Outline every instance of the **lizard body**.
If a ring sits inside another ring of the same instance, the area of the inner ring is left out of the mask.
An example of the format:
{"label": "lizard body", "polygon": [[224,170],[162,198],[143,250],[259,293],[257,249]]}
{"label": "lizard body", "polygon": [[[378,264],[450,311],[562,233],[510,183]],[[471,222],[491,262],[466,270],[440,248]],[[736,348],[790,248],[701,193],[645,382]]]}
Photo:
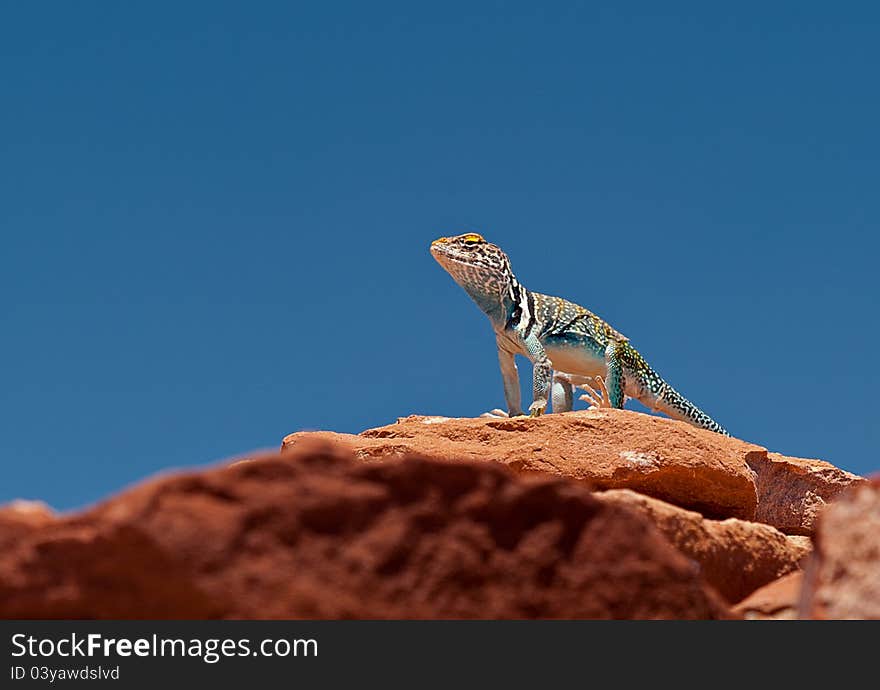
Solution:
{"label": "lizard body", "polygon": [[551,397],[554,413],[572,410],[573,385],[584,386],[590,378],[601,377],[607,390],[603,403],[621,409],[627,396],[638,400],[646,406],[693,425],[728,435],[721,426],[674,389],[653,370],[625,336],[589,310],[565,299],[530,291],[518,281],[512,271],[508,255],[475,232],[453,237],[441,237],[431,244],[431,253],[438,262],[469,295],[489,318],[494,329],[509,416],[522,415],[519,379],[514,358],[516,354],[527,356],[533,362],[533,401],[528,410],[533,417],[544,413]]}

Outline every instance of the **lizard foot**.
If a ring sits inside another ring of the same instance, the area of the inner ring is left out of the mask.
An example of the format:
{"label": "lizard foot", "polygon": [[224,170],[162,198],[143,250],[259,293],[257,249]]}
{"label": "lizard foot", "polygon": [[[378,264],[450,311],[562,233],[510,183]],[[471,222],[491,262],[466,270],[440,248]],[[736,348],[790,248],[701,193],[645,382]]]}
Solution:
{"label": "lizard foot", "polygon": [[532,403],[529,408],[529,417],[535,417],[542,416],[546,410],[547,404],[546,400],[542,401],[539,400]]}
{"label": "lizard foot", "polygon": [[585,394],[580,396],[579,399],[588,403],[591,409],[608,408],[612,407],[609,394],[603,376],[596,376],[592,378],[597,384],[583,383],[577,386],[586,392]]}

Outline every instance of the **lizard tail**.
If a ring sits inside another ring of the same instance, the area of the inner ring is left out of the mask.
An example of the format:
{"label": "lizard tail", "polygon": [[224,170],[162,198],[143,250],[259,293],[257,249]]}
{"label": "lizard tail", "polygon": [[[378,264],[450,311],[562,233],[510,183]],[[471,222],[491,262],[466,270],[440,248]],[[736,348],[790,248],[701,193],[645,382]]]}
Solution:
{"label": "lizard tail", "polygon": [[626,341],[612,355],[620,357],[625,371],[625,377],[628,382],[627,393],[649,407],[662,412],[674,419],[686,422],[694,426],[710,430],[729,437],[729,433],[709,416],[679,393],[651,368],[639,352]]}
{"label": "lizard tail", "polygon": [[655,407],[674,419],[687,422],[695,426],[713,431],[722,435],[729,436],[728,432],[708,415],[669,385],[665,381],[660,392],[655,398]]}

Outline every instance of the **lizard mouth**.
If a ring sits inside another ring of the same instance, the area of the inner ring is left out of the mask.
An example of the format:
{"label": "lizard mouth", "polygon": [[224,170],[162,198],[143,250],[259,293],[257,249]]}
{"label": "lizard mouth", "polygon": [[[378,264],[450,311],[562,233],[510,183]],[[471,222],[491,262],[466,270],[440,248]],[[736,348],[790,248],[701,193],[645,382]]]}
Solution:
{"label": "lizard mouth", "polygon": [[452,257],[456,254],[447,243],[446,238],[441,238],[434,241],[430,246],[431,253],[436,256]]}
{"label": "lizard mouth", "polygon": [[454,254],[446,243],[448,238],[440,238],[431,243],[430,249],[431,253],[436,257],[442,257],[451,260],[455,260]]}
{"label": "lizard mouth", "polygon": [[430,250],[432,255],[439,264],[449,272],[458,275],[468,272],[485,270],[485,267],[481,266],[479,262],[475,262],[472,254],[463,251],[450,242],[449,238],[441,237],[431,243]]}
{"label": "lizard mouth", "polygon": [[449,251],[448,247],[432,244],[430,249],[431,253],[437,261],[444,265],[452,263],[461,266],[467,266],[471,264],[462,258],[460,258],[453,253]]}

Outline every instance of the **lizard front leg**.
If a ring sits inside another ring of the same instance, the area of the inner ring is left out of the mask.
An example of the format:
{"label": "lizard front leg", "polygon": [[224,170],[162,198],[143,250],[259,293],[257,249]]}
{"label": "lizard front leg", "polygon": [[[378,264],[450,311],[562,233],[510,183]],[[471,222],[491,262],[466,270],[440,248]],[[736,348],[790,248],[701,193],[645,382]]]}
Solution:
{"label": "lizard front leg", "polygon": [[[507,414],[511,417],[523,415],[521,404],[521,395],[518,372],[514,357],[514,353],[506,349],[499,340],[498,345],[498,357],[503,381],[505,398],[508,410]],[[497,410],[492,410],[493,416],[497,416]]]}

